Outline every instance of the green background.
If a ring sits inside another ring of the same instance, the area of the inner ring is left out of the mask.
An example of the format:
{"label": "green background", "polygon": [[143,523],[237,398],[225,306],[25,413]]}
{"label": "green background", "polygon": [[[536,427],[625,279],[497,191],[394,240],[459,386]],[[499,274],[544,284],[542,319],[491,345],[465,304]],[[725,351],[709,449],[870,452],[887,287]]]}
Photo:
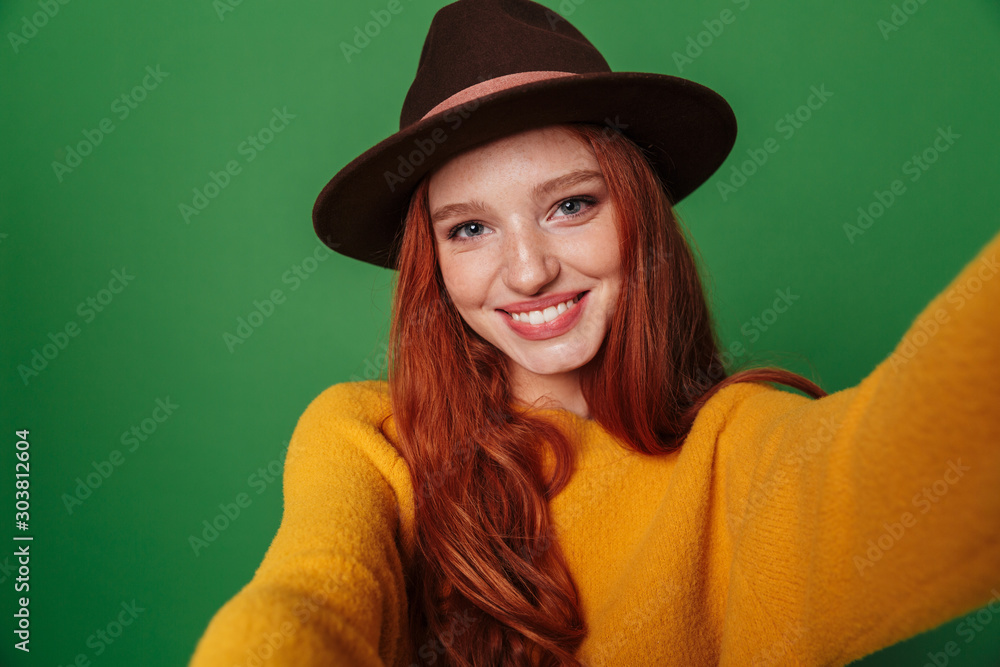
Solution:
{"label": "green background", "polygon": [[[335,382],[376,377],[385,347],[392,273],[334,254],[297,283],[285,276],[318,248],[309,213],[320,188],[348,161],[394,131],[430,20],[443,1],[402,0],[402,9],[349,63],[341,49],[387,0],[299,3],[246,0],[220,15],[217,2],[66,4],[17,49],[10,41],[41,8],[36,1],[0,4],[2,91],[0,215],[2,278],[2,486],[12,488],[14,429],[30,429],[32,501],[31,657],[12,649],[13,575],[0,571],[3,602],[2,664],[68,665],[81,652],[98,665],[184,665],[213,613],[251,578],[281,520],[281,452],[308,401]],[[756,359],[768,359],[810,376],[830,392],[857,384],[889,353],[918,313],[1000,228],[998,213],[1000,5],[988,0],[926,0],[899,30],[883,35],[877,23],[893,13],[893,3],[698,2],[567,0],[560,11],[603,52],[613,70],[679,74],[717,90],[731,103],[740,124],[736,147],[719,174],[678,207],[705,263],[722,339],[746,343]],[[864,664],[924,664],[927,653],[956,638],[954,622],[872,656]],[[853,244],[842,229],[897,178],[907,189]],[[222,337],[276,288],[286,297],[245,342],[230,350]],[[780,148],[725,201],[716,185],[771,136]],[[236,520],[196,555],[188,540],[242,492],[252,499]],[[241,169],[203,211],[186,221],[178,209],[233,159]],[[999,617],[950,664],[995,665],[1000,651]],[[904,162],[932,145],[939,127],[961,136],[915,183],[902,172]],[[60,181],[52,166],[106,117],[115,128]],[[825,86],[832,95],[790,139],[776,130],[775,122],[807,101],[812,86]],[[63,497],[117,449],[125,459],[86,500],[68,510]],[[44,370],[24,381],[17,370],[72,321],[81,328]],[[800,298],[754,342],[741,330],[786,288]],[[179,406],[132,452],[121,444],[121,434],[152,416],[158,398]],[[133,599],[143,611],[101,654],[91,637]],[[727,8],[736,18],[680,70],[674,57]],[[295,116],[251,162],[239,145],[268,125],[275,107]],[[107,289],[113,270],[125,269],[135,278],[88,322],[77,306]],[[113,101],[142,83],[147,65],[169,74],[123,119]],[[13,551],[12,506],[0,509],[0,565]],[[279,477],[253,476],[270,465]]]}

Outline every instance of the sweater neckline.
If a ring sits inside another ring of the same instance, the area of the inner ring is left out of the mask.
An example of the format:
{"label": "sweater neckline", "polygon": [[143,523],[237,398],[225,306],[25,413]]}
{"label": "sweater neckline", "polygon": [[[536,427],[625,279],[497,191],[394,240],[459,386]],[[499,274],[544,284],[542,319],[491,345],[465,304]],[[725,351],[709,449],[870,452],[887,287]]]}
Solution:
{"label": "sweater neckline", "polygon": [[[563,427],[576,449],[576,469],[594,469],[618,463],[623,459],[637,453],[626,448],[618,439],[611,436],[600,423],[591,418],[585,418],[563,408],[532,408],[532,413],[547,418]],[[546,445],[543,449],[543,457],[546,467],[555,462],[551,447]]]}

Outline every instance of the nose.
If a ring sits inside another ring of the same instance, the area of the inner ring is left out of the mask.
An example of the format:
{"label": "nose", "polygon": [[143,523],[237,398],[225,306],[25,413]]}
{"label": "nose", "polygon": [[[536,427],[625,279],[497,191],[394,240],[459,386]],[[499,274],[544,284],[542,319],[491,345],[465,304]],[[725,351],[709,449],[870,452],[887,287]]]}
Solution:
{"label": "nose", "polygon": [[560,264],[554,244],[557,240],[530,222],[526,224],[511,226],[504,240],[504,281],[511,290],[530,296],[536,294],[553,281],[559,274]]}

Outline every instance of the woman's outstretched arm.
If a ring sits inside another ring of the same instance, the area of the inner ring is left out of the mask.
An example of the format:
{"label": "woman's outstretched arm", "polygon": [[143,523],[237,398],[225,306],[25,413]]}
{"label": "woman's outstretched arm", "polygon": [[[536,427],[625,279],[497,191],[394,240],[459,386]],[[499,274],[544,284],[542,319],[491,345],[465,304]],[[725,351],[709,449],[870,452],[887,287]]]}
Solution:
{"label": "woman's outstretched arm", "polygon": [[398,505],[386,474],[395,475],[388,444],[376,430],[375,393],[353,382],[331,386],[311,403],[299,420],[289,444],[283,476],[284,510],[280,527],[253,579],[216,613],[196,647],[190,667],[210,667],[242,665],[297,666],[380,666],[397,664],[407,659],[406,604],[403,561],[397,543]]}
{"label": "woman's outstretched arm", "polygon": [[[937,626],[995,600],[993,612],[1000,610],[1000,241],[998,234],[920,314],[894,349],[859,385],[816,400],[778,390],[750,391],[728,416],[717,444],[725,484],[721,496],[732,555],[724,623],[745,632],[753,627],[754,641],[740,641],[740,632],[726,634],[734,640],[722,648],[723,664],[752,664],[768,658],[782,664],[843,664]],[[976,638],[972,626],[955,634],[953,651]]]}

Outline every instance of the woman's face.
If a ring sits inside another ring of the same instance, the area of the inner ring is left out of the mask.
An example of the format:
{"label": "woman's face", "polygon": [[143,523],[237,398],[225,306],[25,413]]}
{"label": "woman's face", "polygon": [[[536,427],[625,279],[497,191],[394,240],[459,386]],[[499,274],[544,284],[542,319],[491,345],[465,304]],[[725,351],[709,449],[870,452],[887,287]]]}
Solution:
{"label": "woman's face", "polygon": [[590,147],[561,128],[548,127],[509,136],[457,156],[433,173],[429,185],[429,202],[441,273],[447,290],[461,316],[471,328],[510,357],[512,378],[516,382],[536,382],[574,371],[593,359],[606,335],[621,287],[619,240],[614,211],[598,163]]}

